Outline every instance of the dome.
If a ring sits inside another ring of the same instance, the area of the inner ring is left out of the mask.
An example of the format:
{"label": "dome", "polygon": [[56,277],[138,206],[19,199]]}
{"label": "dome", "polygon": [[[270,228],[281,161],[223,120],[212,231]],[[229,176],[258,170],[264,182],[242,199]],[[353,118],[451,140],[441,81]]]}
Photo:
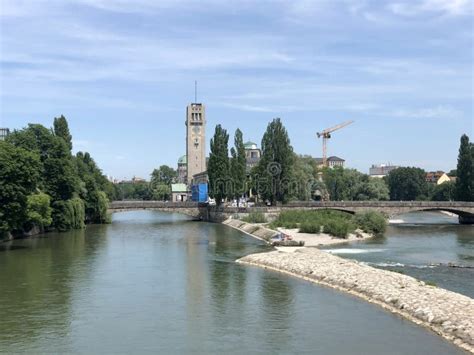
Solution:
{"label": "dome", "polygon": [[188,156],[185,155],[181,156],[178,160],[178,165],[183,164],[187,164],[187,157]]}
{"label": "dome", "polygon": [[257,149],[257,144],[253,142],[249,141],[245,143],[244,144],[245,149]]}

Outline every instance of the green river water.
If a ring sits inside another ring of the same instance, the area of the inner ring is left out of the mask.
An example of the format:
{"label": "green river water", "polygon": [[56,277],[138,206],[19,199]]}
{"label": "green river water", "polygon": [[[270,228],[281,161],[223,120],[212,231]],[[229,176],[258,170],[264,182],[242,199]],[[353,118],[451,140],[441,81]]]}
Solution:
{"label": "green river water", "polygon": [[190,221],[181,215],[142,211],[115,214],[111,226],[89,226],[86,230],[57,234],[52,233],[39,237],[0,244],[0,352],[57,353],[241,353],[302,354],[459,354],[463,352],[433,333],[361,300],[334,290],[276,273],[236,264],[235,259],[248,254],[268,250],[260,242],[223,225]]}

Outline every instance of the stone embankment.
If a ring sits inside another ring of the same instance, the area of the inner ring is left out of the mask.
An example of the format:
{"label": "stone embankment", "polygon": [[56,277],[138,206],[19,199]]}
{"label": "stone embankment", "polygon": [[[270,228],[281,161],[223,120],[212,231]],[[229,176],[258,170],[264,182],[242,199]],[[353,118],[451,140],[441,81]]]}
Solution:
{"label": "stone embankment", "polygon": [[276,251],[249,255],[238,260],[239,263],[254,265],[288,274],[344,291],[379,305],[416,323],[429,328],[460,347],[474,354],[474,300],[466,296],[443,289],[428,285],[423,282],[411,277],[393,272],[374,268],[356,261],[344,259],[315,248],[303,248],[291,253]]}
{"label": "stone embankment", "polygon": [[262,225],[254,224],[241,221],[241,220],[229,218],[222,222],[222,223],[231,227],[239,230],[251,236],[264,241],[268,241],[272,236],[277,233],[273,230],[266,228]]}

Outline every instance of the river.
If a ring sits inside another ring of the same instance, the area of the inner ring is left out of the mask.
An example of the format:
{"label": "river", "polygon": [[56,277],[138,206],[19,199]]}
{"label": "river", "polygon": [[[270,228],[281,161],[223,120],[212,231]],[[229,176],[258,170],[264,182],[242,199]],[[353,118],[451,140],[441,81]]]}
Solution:
{"label": "river", "polygon": [[460,350],[429,331],[354,297],[291,277],[234,263],[236,259],[247,254],[266,250],[266,246],[234,229],[218,224],[190,221],[181,215],[143,211],[114,214],[112,225],[90,226],[85,230],[59,234],[51,233],[39,237],[0,244],[0,352],[61,353],[260,353],[389,354],[462,354]]}
{"label": "river", "polygon": [[389,225],[385,235],[374,239],[335,247],[326,248],[331,252],[342,257],[351,258],[367,263],[373,266],[403,273],[435,284],[439,286],[474,298],[474,225],[461,225],[457,224],[457,218],[434,212],[418,212],[399,216],[397,222],[404,222]]}

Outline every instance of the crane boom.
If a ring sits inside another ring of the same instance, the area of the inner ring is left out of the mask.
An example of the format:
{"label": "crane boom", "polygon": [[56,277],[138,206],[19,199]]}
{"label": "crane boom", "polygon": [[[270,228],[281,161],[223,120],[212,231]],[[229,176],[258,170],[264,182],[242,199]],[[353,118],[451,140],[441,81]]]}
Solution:
{"label": "crane boom", "polygon": [[355,121],[349,120],[351,121],[347,121],[332,127],[324,130],[321,132],[322,134],[329,133],[333,132],[342,128],[348,125],[353,123]]}
{"label": "crane boom", "polygon": [[331,137],[331,133],[353,123],[354,121],[350,120],[352,121],[347,121],[332,127],[326,129],[321,132],[317,132],[317,136],[318,138],[322,137],[323,139],[323,148],[322,146],[323,154],[323,166],[327,166],[327,140]]}

